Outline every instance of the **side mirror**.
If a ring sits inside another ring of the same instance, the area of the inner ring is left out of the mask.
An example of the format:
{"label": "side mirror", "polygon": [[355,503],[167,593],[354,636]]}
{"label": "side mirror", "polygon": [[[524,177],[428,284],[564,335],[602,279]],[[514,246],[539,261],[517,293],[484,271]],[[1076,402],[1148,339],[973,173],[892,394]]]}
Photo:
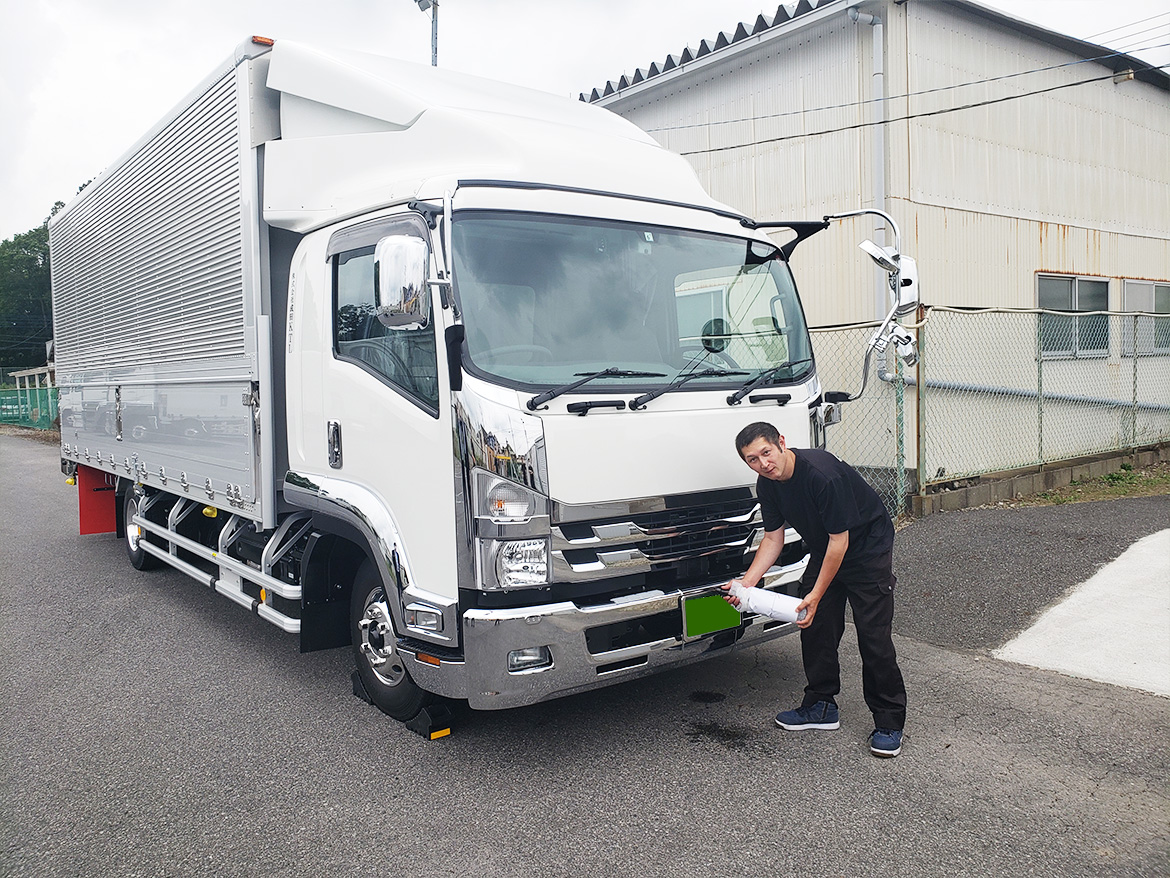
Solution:
{"label": "side mirror", "polygon": [[427,275],[430,248],[422,238],[410,235],[393,235],[382,238],[376,245],[374,257],[375,315],[381,324],[392,330],[424,329],[428,324],[431,307]]}
{"label": "side mirror", "polygon": [[903,317],[915,311],[919,303],[918,275],[916,261],[911,257],[902,254],[900,258],[899,271],[892,277],[892,283],[897,283],[894,292],[896,317]]}
{"label": "side mirror", "polygon": [[892,247],[882,247],[867,239],[858,246],[871,257],[878,266],[890,274],[889,282],[893,296],[894,317],[903,317],[913,312],[917,307],[919,302],[917,262],[911,257],[900,254]]}
{"label": "side mirror", "polygon": [[858,247],[870,256],[879,267],[892,274],[898,271],[898,266],[897,262],[898,254],[892,247],[882,247],[870,240],[864,240]]}

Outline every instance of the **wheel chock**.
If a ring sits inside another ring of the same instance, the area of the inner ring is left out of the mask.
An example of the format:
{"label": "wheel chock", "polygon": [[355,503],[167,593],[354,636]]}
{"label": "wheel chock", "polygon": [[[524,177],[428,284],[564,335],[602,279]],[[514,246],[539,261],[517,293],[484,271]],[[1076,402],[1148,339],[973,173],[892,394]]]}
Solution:
{"label": "wheel chock", "polygon": [[[450,735],[453,715],[450,709],[445,704],[434,704],[423,708],[414,718],[404,723],[406,728],[429,740],[433,740]],[[351,672],[352,694],[368,704],[375,705],[356,670]]]}
{"label": "wheel chock", "polygon": [[452,714],[449,708],[442,704],[434,704],[423,708],[415,717],[405,723],[406,727],[427,739],[431,740],[450,735]]}

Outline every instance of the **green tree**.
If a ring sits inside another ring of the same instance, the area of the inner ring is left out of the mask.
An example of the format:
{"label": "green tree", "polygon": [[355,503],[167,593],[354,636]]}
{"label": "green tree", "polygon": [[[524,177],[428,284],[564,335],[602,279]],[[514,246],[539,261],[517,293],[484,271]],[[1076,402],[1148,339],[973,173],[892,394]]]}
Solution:
{"label": "green tree", "polygon": [[[52,337],[51,285],[47,218],[44,224],[0,242],[0,366],[8,369],[40,365],[45,362],[45,345]],[[50,218],[65,205],[58,201],[54,206]]]}

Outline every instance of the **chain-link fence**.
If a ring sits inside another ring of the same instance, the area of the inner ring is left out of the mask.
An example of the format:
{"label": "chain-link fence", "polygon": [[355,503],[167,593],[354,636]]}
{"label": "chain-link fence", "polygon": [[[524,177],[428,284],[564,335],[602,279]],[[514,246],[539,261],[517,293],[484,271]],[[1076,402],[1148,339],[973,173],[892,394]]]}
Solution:
{"label": "chain-link fence", "polygon": [[[907,496],[932,485],[1170,441],[1170,315],[1048,312],[931,308],[917,328],[921,356],[918,368],[904,369],[891,352],[886,359],[874,358],[865,395],[845,406],[843,423],[828,430],[828,449],[863,471],[895,514],[905,510]],[[861,385],[861,364],[874,324],[813,330],[813,343],[824,389],[856,391]]]}
{"label": "chain-link fence", "polygon": [[[887,359],[876,355],[871,360],[866,388],[860,399],[843,405],[843,422],[827,428],[826,449],[857,468],[878,492],[893,515],[904,506],[904,499],[915,490],[913,463],[914,424],[916,415],[913,393],[909,392],[891,353]],[[856,393],[862,388],[864,356],[867,345],[878,325],[874,323],[811,330],[818,372],[823,390]],[[907,467],[908,447],[911,464]]]}
{"label": "chain-link fence", "polygon": [[42,429],[49,429],[53,427],[58,415],[58,392],[56,387],[31,387],[15,389],[0,390],[0,423],[20,425]]}

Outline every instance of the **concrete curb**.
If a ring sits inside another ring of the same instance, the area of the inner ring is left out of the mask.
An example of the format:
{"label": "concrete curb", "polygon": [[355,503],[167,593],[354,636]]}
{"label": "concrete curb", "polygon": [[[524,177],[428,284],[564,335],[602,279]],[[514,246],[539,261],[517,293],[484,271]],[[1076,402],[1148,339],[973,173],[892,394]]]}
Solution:
{"label": "concrete curb", "polygon": [[1076,481],[1099,477],[1121,470],[1123,463],[1138,468],[1170,460],[1170,443],[1132,452],[1112,453],[1004,473],[991,474],[979,478],[975,484],[944,491],[911,497],[911,510],[914,518],[920,518],[934,513],[987,505],[1031,495],[1067,486]]}

